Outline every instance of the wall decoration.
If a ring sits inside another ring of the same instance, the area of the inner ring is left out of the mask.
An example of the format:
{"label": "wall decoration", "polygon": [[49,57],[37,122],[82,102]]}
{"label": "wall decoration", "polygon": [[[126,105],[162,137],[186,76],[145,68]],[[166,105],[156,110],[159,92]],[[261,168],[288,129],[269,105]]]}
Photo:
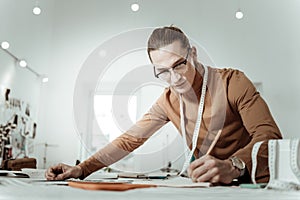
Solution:
{"label": "wall decoration", "polygon": [[30,144],[36,135],[37,125],[31,117],[30,114],[30,105],[20,99],[10,97],[11,89],[4,89],[4,94],[1,94],[0,103],[0,164],[2,165],[5,160],[12,159],[28,157],[29,152],[27,148],[31,146]]}

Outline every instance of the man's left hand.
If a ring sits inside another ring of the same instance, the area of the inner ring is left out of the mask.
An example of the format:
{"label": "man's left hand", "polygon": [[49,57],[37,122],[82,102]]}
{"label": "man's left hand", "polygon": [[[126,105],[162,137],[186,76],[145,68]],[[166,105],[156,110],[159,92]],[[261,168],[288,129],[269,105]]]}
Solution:
{"label": "man's left hand", "polygon": [[240,171],[233,166],[231,161],[227,159],[228,160],[221,160],[209,155],[206,155],[202,157],[198,159],[197,159],[191,163],[187,171],[188,171],[188,175],[193,181],[194,182],[202,182],[221,183],[228,184],[232,182],[232,180],[240,176]]}

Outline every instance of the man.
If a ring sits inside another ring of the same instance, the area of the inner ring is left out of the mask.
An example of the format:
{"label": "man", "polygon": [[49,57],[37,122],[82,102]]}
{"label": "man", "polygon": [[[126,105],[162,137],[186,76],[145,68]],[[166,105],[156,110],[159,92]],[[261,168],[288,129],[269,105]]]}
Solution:
{"label": "man", "polygon": [[[60,164],[49,168],[46,173],[46,179],[51,180],[61,180],[69,178],[84,178],[95,171],[112,164],[125,156],[141,145],[157,130],[170,121],[172,122],[182,135],[186,146],[186,162],[181,172],[187,171],[189,176],[195,182],[207,182],[229,184],[235,179],[245,182],[250,181],[249,173],[252,167],[251,158],[251,151],[254,144],[259,141],[282,138],[279,130],[275,123],[265,102],[247,77],[241,71],[230,69],[219,69],[203,66],[197,59],[197,51],[195,47],[191,47],[188,39],[182,31],[178,28],[172,26],[154,29],[148,41],[148,55],[154,67],[154,76],[170,84],[149,111],[133,127],[85,161],[76,166],[71,166]],[[267,182],[269,175],[267,167],[267,150],[265,145],[258,158],[258,169],[256,175],[257,182]],[[190,163],[192,156],[196,159]]]}

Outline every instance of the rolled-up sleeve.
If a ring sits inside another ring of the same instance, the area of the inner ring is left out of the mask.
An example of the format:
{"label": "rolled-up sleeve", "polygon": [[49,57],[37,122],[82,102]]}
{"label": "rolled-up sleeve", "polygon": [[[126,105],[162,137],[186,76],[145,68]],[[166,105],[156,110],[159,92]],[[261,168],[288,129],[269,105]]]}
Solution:
{"label": "rolled-up sleeve", "polygon": [[169,121],[165,111],[162,109],[163,101],[163,94],[157,101],[143,117],[138,121],[127,131],[100,150],[98,151],[84,162],[79,164],[83,171],[82,179],[86,177],[90,174],[106,166],[108,166],[116,162],[130,153],[141,145],[159,129]]}
{"label": "rolled-up sleeve", "polygon": [[[260,95],[250,80],[243,73],[239,71],[235,71],[232,76],[229,84],[228,91],[229,100],[231,104],[238,112],[245,128],[249,134],[250,138],[250,142],[245,146],[241,149],[234,153],[234,155],[242,159],[246,164],[248,171],[251,172],[252,167],[251,156],[252,148],[255,143],[259,141],[265,141],[271,139],[278,139],[282,138],[280,131],[276,124],[266,103]],[[268,169],[267,167],[268,159],[267,145],[264,145],[260,151],[258,157],[258,169],[256,175],[257,179],[262,179],[268,176]]]}

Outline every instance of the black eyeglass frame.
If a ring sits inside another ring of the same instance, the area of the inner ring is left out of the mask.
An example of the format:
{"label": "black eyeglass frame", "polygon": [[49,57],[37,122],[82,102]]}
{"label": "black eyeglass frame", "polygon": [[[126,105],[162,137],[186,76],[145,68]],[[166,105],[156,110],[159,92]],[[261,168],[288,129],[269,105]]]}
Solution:
{"label": "black eyeglass frame", "polygon": [[156,73],[155,66],[153,66],[154,74],[155,77],[158,78],[159,78],[159,75],[163,73],[167,72],[171,69],[173,70],[177,67],[183,64],[186,65],[187,63],[188,56],[191,48],[188,48],[188,50],[185,60],[184,60],[181,62],[168,69],[162,71],[157,74]]}

